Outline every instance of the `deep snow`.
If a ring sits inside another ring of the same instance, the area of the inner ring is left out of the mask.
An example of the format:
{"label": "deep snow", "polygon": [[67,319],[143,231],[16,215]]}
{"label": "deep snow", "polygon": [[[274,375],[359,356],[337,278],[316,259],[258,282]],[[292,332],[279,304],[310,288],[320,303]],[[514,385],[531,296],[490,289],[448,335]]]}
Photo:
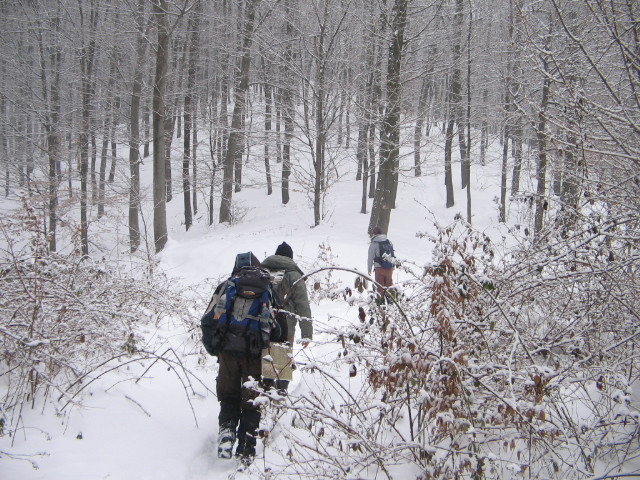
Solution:
{"label": "deep snow", "polygon": [[[0,450],[29,460],[0,457],[0,477],[5,480],[67,480],[74,479],[157,480],[239,478],[250,478],[253,472],[235,473],[235,462],[218,460],[215,454],[218,406],[214,392],[217,366],[214,358],[208,357],[202,366],[200,348],[180,322],[165,322],[157,331],[153,325],[143,327],[148,346],[160,352],[171,346],[199,381],[192,380],[195,395],[185,389],[176,372],[165,363],[157,362],[139,382],[134,381],[151,363],[141,362],[104,376],[84,391],[81,407],[68,407],[56,417],[52,404],[32,410],[25,406],[21,427],[14,438],[0,437]],[[197,326],[206,302],[218,280],[228,275],[236,253],[252,250],[260,259],[272,254],[279,243],[286,240],[294,249],[294,258],[306,273],[328,264],[366,271],[368,214],[360,214],[361,183],[355,180],[353,161],[341,166],[341,178],[330,188],[325,208],[327,215],[321,225],[313,228],[313,209],[301,187],[293,185],[291,203],[282,206],[277,185],[272,196],[266,196],[266,188],[246,187],[234,196],[234,201],[244,213],[244,218],[236,225],[206,225],[207,213],[202,199],[195,225],[186,233],[182,224],[182,197],[178,192],[168,207],[169,241],[159,257],[159,267],[176,282],[193,290],[193,325]],[[415,235],[419,232],[433,232],[433,220],[447,225],[457,213],[466,213],[466,196],[459,186],[459,165],[455,164],[456,206],[450,209],[444,208],[444,185],[440,167],[442,154],[435,148],[423,177],[415,178],[408,172],[401,177],[397,207],[392,214],[389,234],[399,258],[420,265],[432,260],[429,244]],[[496,153],[484,167],[474,164],[472,174],[473,226],[499,240],[508,235],[507,227],[498,223],[496,198],[499,194],[499,157]],[[319,362],[332,357],[337,347],[331,336],[321,333],[326,326],[355,321],[358,307],[342,301],[323,300],[312,304],[316,335],[313,343],[305,350],[296,345],[296,360],[302,363]],[[299,370],[293,374],[292,395],[314,389],[313,376]],[[317,278],[344,287],[353,285],[354,275],[344,272],[323,272]],[[255,468],[259,468],[266,453],[260,446]],[[260,177],[261,160],[256,159],[256,172],[244,174]],[[349,377],[345,366],[336,370],[335,375]],[[152,163],[147,160],[145,167],[148,176]],[[121,225],[118,232],[122,235],[127,230]],[[409,165],[413,159],[408,155],[405,161]],[[310,289],[314,278],[306,282]],[[396,282],[404,280],[396,274]]]}

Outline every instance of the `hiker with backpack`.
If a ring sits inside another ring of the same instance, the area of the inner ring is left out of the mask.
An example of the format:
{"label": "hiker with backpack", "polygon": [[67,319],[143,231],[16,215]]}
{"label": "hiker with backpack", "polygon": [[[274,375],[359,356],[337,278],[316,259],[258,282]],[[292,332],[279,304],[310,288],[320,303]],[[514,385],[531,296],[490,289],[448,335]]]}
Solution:
{"label": "hiker with backpack", "polygon": [[231,459],[234,445],[237,439],[236,455],[247,466],[256,455],[256,438],[261,416],[260,408],[252,402],[258,395],[257,387],[261,386],[262,362],[262,352],[273,341],[281,341],[280,327],[272,312],[273,297],[269,272],[261,267],[259,262],[252,252],[238,254],[231,277],[217,287],[205,313],[201,319],[202,341],[208,353],[218,358],[219,368],[216,383],[216,393],[220,403],[218,449],[218,458]]}
{"label": "hiker with backpack", "polygon": [[313,325],[311,319],[311,312],[305,280],[296,283],[304,274],[293,259],[293,251],[291,246],[284,242],[277,247],[274,255],[269,256],[261,263],[272,275],[272,283],[280,301],[284,302],[280,307],[286,312],[287,328],[287,341],[293,346],[295,338],[295,329],[298,322],[300,327],[302,346],[306,347],[313,336]]}
{"label": "hiker with backpack", "polygon": [[371,233],[371,240],[368,250],[368,256],[367,271],[370,276],[373,268],[375,271],[375,280],[378,284],[377,291],[382,301],[385,297],[385,292],[393,283],[393,274],[395,262],[395,257],[393,245],[380,226],[375,226]]}

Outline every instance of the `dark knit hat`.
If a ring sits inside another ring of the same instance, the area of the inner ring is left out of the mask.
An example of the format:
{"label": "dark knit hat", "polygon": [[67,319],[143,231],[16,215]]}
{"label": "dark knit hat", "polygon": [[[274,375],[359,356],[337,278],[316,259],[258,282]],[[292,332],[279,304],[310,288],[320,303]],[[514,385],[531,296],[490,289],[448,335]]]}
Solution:
{"label": "dark knit hat", "polygon": [[275,254],[277,255],[284,256],[288,257],[292,259],[293,257],[293,251],[291,247],[286,242],[282,242],[277,248]]}
{"label": "dark knit hat", "polygon": [[377,226],[372,230],[372,234],[374,235],[378,235],[383,233],[383,230],[381,226]]}

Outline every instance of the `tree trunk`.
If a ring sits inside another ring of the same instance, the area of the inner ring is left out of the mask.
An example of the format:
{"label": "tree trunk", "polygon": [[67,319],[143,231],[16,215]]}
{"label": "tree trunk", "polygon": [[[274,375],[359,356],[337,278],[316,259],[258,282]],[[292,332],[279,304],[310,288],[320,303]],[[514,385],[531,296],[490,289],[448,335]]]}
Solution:
{"label": "tree trunk", "polygon": [[338,124],[337,129],[337,143],[341,148],[343,141],[343,121],[345,113],[346,107],[346,98],[347,94],[346,89],[344,86],[348,85],[348,78],[346,70],[341,74],[344,75],[344,80],[341,82],[343,86],[341,86],[340,98],[338,110],[338,116],[337,120]]}
{"label": "tree trunk", "polygon": [[150,145],[151,133],[150,116],[151,116],[148,103],[148,99],[144,104],[143,111],[143,119],[144,131],[145,135],[144,137],[143,158],[148,158],[150,155]]}
{"label": "tree trunk", "polygon": [[[378,21],[378,25],[372,28],[373,57],[374,61],[372,65],[371,89],[370,108],[371,122],[369,129],[369,140],[368,144],[369,152],[369,167],[370,171],[369,186],[369,198],[374,199],[375,195],[378,176],[376,173],[382,160],[376,162],[376,125],[384,116],[384,105],[382,87],[382,74],[384,53],[384,46],[382,40],[386,35],[388,23],[387,12],[383,9],[380,13]],[[380,129],[381,144],[382,142],[383,130],[381,125]],[[377,108],[377,117],[376,114],[376,106]]]}
{"label": "tree trunk", "polygon": [[294,27],[292,21],[293,10],[292,7],[292,0],[285,0],[284,6],[285,16],[285,39],[284,64],[282,71],[282,77],[285,83],[281,93],[282,99],[282,114],[284,126],[284,134],[282,148],[282,155],[281,192],[282,204],[288,204],[290,198],[289,189],[289,179],[291,172],[291,144],[293,139],[294,129],[294,117],[295,113],[294,102],[294,87],[292,83]]}
{"label": "tree trunk", "polygon": [[165,99],[167,84],[167,74],[170,38],[167,5],[167,0],[155,0],[153,6],[154,15],[156,19],[157,33],[157,41],[156,64],[153,92],[153,184],[154,216],[154,244],[156,253],[162,251],[167,241],[166,205],[167,197],[165,145],[166,136],[165,131],[165,117],[166,112]]}
{"label": "tree trunk", "polygon": [[425,111],[430,80],[427,77],[423,78],[416,115],[416,124],[414,130],[414,175],[417,177],[421,176],[421,147],[422,129],[424,125],[424,121],[426,112]]}
{"label": "tree trunk", "polygon": [[465,146],[466,156],[466,160],[464,168],[466,178],[467,200],[467,221],[471,226],[472,222],[471,195],[471,99],[471,78],[472,69],[471,52],[471,45],[473,21],[472,10],[470,5],[469,12],[469,22],[467,40],[467,103],[466,101],[467,109],[465,119],[466,142]]}
{"label": "tree trunk", "polygon": [[[113,87],[115,83],[117,60],[117,51],[113,48],[110,56],[109,77],[107,85],[106,114],[103,127],[103,135],[101,151],[98,184],[98,218],[104,216],[106,191],[106,182],[107,178],[106,173],[110,138],[113,131],[112,126],[116,121],[112,119],[115,117],[115,101],[113,97]],[[111,140],[115,143],[115,139]]]}
{"label": "tree trunk", "polygon": [[375,146],[376,134],[376,130],[375,121],[371,119],[368,129],[368,139],[367,143],[369,164],[369,198],[373,199],[375,194],[377,174],[376,175],[377,170]]}
{"label": "tree trunk", "polygon": [[445,159],[444,163],[446,196],[446,208],[450,208],[454,206],[455,203],[454,194],[452,172],[452,147],[453,143],[455,122],[452,116],[450,118],[446,129],[445,140]]}
{"label": "tree trunk", "polygon": [[243,151],[246,147],[248,153],[248,147],[246,143],[247,137],[245,133],[246,131],[245,124],[246,126],[246,105],[248,101],[248,92],[245,92],[243,103],[243,109],[240,121],[239,134],[236,145],[236,157],[234,161],[234,193],[241,192],[242,186],[243,155]]}
{"label": "tree trunk", "polygon": [[109,133],[110,127],[108,119],[105,119],[103,127],[103,136],[100,157],[98,188],[98,212],[97,216],[99,220],[104,215],[106,187],[106,173],[109,142]]}
{"label": "tree trunk", "polygon": [[356,147],[356,153],[357,167],[356,180],[360,181],[364,173],[364,165],[367,152],[367,141],[369,120],[367,112],[368,108],[366,103],[368,96],[367,88],[366,84],[363,88],[364,92],[359,96],[360,114],[358,132],[358,139]]}
{"label": "tree trunk", "polygon": [[242,55],[239,75],[240,79],[234,91],[234,98],[235,102],[231,126],[228,139],[224,167],[223,188],[220,208],[219,223],[230,222],[232,218],[231,206],[233,191],[233,184],[234,166],[242,141],[241,123],[245,105],[245,95],[248,90],[251,58],[251,46],[253,38],[255,11],[260,0],[248,0],[245,11],[246,21],[242,37]]}
{"label": "tree trunk", "polygon": [[197,197],[198,181],[198,167],[197,154],[198,138],[197,134],[198,130],[197,126],[198,98],[196,98],[196,101],[193,106],[192,122],[193,126],[192,133],[192,187],[192,209],[194,216],[198,211],[198,201]]}
{"label": "tree trunk", "polygon": [[108,179],[108,183],[114,183],[117,161],[117,150],[116,133],[118,121],[117,119],[117,115],[114,114],[110,128],[111,148],[111,162]]}
{"label": "tree trunk", "polygon": [[219,132],[219,139],[220,147],[218,151],[220,156],[219,159],[222,163],[226,157],[227,147],[227,142],[229,135],[228,112],[228,103],[230,87],[230,81],[229,77],[225,72],[222,79],[220,89],[220,102],[219,125],[220,123]]}
{"label": "tree trunk", "polygon": [[[271,86],[267,83],[264,84],[265,106],[265,114],[264,127],[265,131],[264,150],[264,160],[266,177],[267,187],[267,194],[271,195],[273,191],[270,167],[270,160],[269,145],[271,136],[272,118],[272,91]],[[263,56],[263,72],[265,72],[265,79],[267,79],[265,61]]]}
{"label": "tree trunk", "polygon": [[[60,106],[60,75],[61,47],[57,42],[51,46],[45,46],[41,33],[38,38],[40,58],[40,78],[44,103],[46,107],[44,124],[47,141],[48,171],[48,232],[49,250],[54,253],[57,248],[57,227],[58,185],[59,177],[57,168],[60,161],[61,134],[59,130]],[[60,29],[60,20],[57,15],[53,18],[52,25],[57,39]],[[49,61],[52,78],[48,80],[47,63],[47,57]],[[50,47],[48,55],[45,48]],[[45,28],[39,24],[40,29]]]}
{"label": "tree trunk", "polygon": [[168,203],[173,199],[172,190],[172,177],[171,154],[172,142],[173,138],[174,122],[173,108],[169,103],[170,82],[170,78],[168,75],[164,98],[165,100],[165,110],[163,115],[164,127],[164,137],[163,141],[165,152],[164,151],[165,167],[166,202]]}
{"label": "tree trunk", "polygon": [[519,191],[522,161],[522,146],[523,142],[522,135],[522,127],[520,123],[516,121],[512,137],[514,152],[514,163],[512,177],[511,195],[517,195]]}
{"label": "tree trunk", "polygon": [[[178,96],[177,92],[181,91],[182,67],[185,61],[179,62],[179,58],[181,50],[180,43],[176,41],[172,42],[170,38],[168,50],[168,62],[171,57],[170,63],[167,68],[168,72],[166,81],[165,94],[164,132],[165,134],[165,166],[166,200],[167,204],[173,200],[173,178],[171,158],[172,146],[176,125],[181,117],[178,115],[179,109]],[[176,138],[181,137],[180,129],[178,126]]]}
{"label": "tree trunk", "polygon": [[88,44],[83,45],[82,54],[80,59],[82,76],[81,84],[82,98],[82,124],[79,141],[80,147],[80,179],[81,183],[80,206],[80,231],[81,251],[83,255],[88,255],[89,251],[88,244],[88,182],[89,144],[91,132],[92,118],[92,79],[96,46],[95,41],[95,36],[97,28],[97,11],[92,4],[92,8],[89,13],[89,25],[86,27],[89,34]]}
{"label": "tree trunk", "polygon": [[488,106],[488,89],[484,87],[483,94],[482,108],[483,110],[481,124],[480,156],[480,164],[484,166],[486,162],[486,153],[488,145],[488,128],[487,115],[486,110]]}
{"label": "tree trunk", "polygon": [[191,141],[192,140],[191,129],[196,130],[195,126],[192,122],[193,119],[192,114],[196,109],[192,103],[192,99],[195,94],[195,79],[196,75],[199,46],[199,26],[200,14],[202,2],[198,1],[192,14],[189,19],[188,26],[188,30],[191,35],[189,43],[189,55],[187,77],[187,83],[184,101],[184,131],[183,140],[184,144],[182,172],[183,194],[184,213],[185,221],[185,228],[187,232],[192,224],[193,218],[191,199],[190,179]]}
{"label": "tree trunk", "polygon": [[363,112],[363,117],[360,121],[356,154],[358,165],[358,171],[361,176],[357,179],[362,181],[362,194],[361,211],[360,213],[365,214],[367,213],[368,183],[368,173],[369,167],[367,157],[367,145],[368,125],[369,121],[366,112]]}
{"label": "tree trunk", "polygon": [[[10,181],[9,158],[10,154],[9,149],[9,138],[6,131],[8,123],[7,105],[6,96],[2,93],[0,93],[0,163],[4,165],[5,175],[5,197],[8,197],[10,190]],[[3,70],[2,80],[4,81],[5,74]]]}
{"label": "tree trunk", "polygon": [[130,109],[129,150],[129,160],[130,180],[129,199],[128,220],[130,252],[134,252],[138,249],[140,242],[139,220],[138,213],[140,206],[140,176],[139,172],[140,158],[140,105],[147,43],[145,22],[144,13],[146,0],[138,0],[138,5],[136,13],[137,34],[136,53]]}
{"label": "tree trunk", "polygon": [[388,106],[382,125],[380,163],[380,168],[368,230],[369,234],[377,226],[381,227],[384,233],[388,231],[391,209],[395,203],[395,196],[397,189],[397,166],[399,158],[401,93],[401,69],[407,13],[407,0],[395,0],[393,8],[392,32],[391,43],[389,47],[389,60],[387,68],[387,94]]}
{"label": "tree trunk", "polygon": [[453,30],[454,32],[453,61],[454,65],[451,82],[451,100],[452,114],[457,126],[459,148],[461,160],[461,187],[466,188],[468,183],[467,172],[469,159],[467,149],[467,144],[465,136],[465,116],[462,99],[462,88],[461,71],[462,55],[461,51],[462,47],[462,37],[464,0],[456,0],[456,7],[453,20],[454,26]]}
{"label": "tree trunk", "polygon": [[[578,91],[580,85],[584,83],[584,79],[574,76],[568,78],[570,90],[577,99],[568,109],[566,123],[564,158],[562,169],[561,199],[562,207],[562,222],[567,226],[572,225],[576,220],[580,195],[580,180],[583,174],[581,170],[584,163],[579,160],[582,138],[575,132],[580,132],[582,128],[578,120],[581,116],[580,105],[583,101],[582,95]],[[639,53],[640,51],[640,40],[639,42]]]}
{"label": "tree trunk", "polygon": [[220,116],[218,112],[218,101],[219,91],[222,87],[221,83],[216,78],[213,83],[213,87],[211,95],[209,119],[209,148],[211,163],[211,170],[209,178],[208,213],[208,221],[211,226],[214,221],[214,199],[215,179],[218,165],[220,162],[222,146],[222,141],[219,139],[222,135],[219,128],[220,120]]}
{"label": "tree trunk", "polygon": [[503,141],[503,149],[501,169],[500,197],[499,216],[499,222],[506,222],[506,203],[507,181],[508,155],[509,133],[509,129],[507,125],[505,125]]}
{"label": "tree trunk", "polygon": [[[543,82],[541,103],[540,104],[536,132],[538,147],[538,160],[536,176],[537,182],[535,219],[534,228],[534,235],[537,240],[542,230],[544,218],[544,213],[547,208],[546,187],[547,154],[546,113],[551,83],[550,76],[545,74]],[[543,73],[548,73],[548,59],[542,58]]]}
{"label": "tree trunk", "polygon": [[[314,165],[314,226],[319,226],[322,216],[322,204],[325,170],[325,122],[324,118],[325,114],[325,107],[326,85],[325,66],[327,61],[325,47],[326,23],[320,24],[320,31],[317,37],[317,41],[315,53],[316,63],[316,73],[314,93],[315,99],[315,120],[316,130],[315,153],[313,157]],[[326,21],[328,13],[327,6],[325,2],[324,21]]]}
{"label": "tree trunk", "polygon": [[282,138],[281,134],[282,112],[282,99],[281,88],[274,90],[272,97],[273,101],[273,111],[275,115],[275,137],[276,159],[277,164],[282,164]]}
{"label": "tree trunk", "polygon": [[508,91],[511,115],[509,119],[509,133],[512,140],[514,163],[511,189],[512,195],[516,195],[519,191],[522,157],[522,146],[523,124],[522,114],[520,113],[521,93],[523,89],[521,84],[522,80],[520,53],[520,34],[522,27],[521,7],[517,1],[510,5],[510,15],[509,34],[511,46],[511,50],[510,71],[508,77]]}
{"label": "tree trunk", "polygon": [[[91,157],[89,175],[91,187],[91,202],[93,206],[98,203],[98,183],[96,177],[97,150],[96,129],[94,122],[93,114],[90,115],[90,129],[91,149],[90,147]],[[92,85],[91,92],[91,98],[94,98],[94,89]]]}

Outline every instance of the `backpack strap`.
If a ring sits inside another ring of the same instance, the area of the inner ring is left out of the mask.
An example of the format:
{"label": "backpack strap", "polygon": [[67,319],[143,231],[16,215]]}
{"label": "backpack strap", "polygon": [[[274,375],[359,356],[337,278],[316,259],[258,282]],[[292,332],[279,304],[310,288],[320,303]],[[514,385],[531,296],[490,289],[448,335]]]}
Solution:
{"label": "backpack strap", "polygon": [[384,242],[384,241],[380,242],[375,242],[376,244],[377,250],[376,254],[377,253],[374,257],[374,261],[379,264],[383,261],[382,256],[382,246]]}
{"label": "backpack strap", "polygon": [[283,277],[279,283],[277,290],[273,290],[273,297],[274,303],[278,309],[283,308],[284,304],[289,297],[289,295],[292,291],[292,285],[285,293],[283,282],[285,277],[288,273],[295,272],[299,273],[302,276],[304,276],[304,272],[297,266],[293,267],[280,270],[275,270],[275,272],[282,272]]}
{"label": "backpack strap", "polygon": [[229,294],[229,289],[236,289],[235,285],[231,281],[227,281],[227,286],[225,287],[226,301],[226,311],[225,313],[226,317],[224,326],[222,328],[222,334],[221,343],[223,342],[229,328],[230,323],[234,305],[235,301],[235,292],[231,297]]}

